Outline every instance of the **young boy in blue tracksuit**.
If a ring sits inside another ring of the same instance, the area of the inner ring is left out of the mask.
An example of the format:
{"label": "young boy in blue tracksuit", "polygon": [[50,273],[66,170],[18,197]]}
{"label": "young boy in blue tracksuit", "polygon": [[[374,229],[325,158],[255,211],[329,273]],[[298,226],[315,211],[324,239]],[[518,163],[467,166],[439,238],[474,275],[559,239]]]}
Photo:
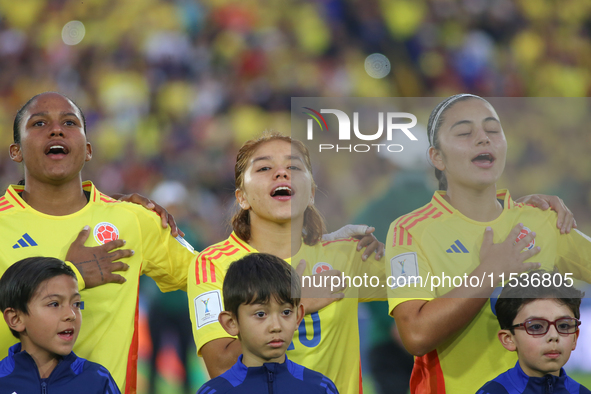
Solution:
{"label": "young boy in blue tracksuit", "polygon": [[563,365],[568,361],[571,351],[575,350],[578,332],[581,299],[584,294],[572,286],[572,280],[555,272],[551,273],[541,270],[536,270],[520,276],[517,282],[511,281],[506,284],[496,302],[495,309],[501,329],[497,334],[502,345],[508,350],[517,352],[518,361],[515,367],[501,374],[496,378],[486,383],[476,394],[532,394],[542,393],[565,394],[591,394],[589,390],[566,375]]}
{"label": "young boy in blue tracksuit", "polygon": [[59,259],[42,257],[34,257],[21,260],[8,268],[0,280],[0,310],[13,335],[21,341],[12,346],[7,357],[0,361],[0,394],[54,393],[121,394],[107,369],[98,364],[77,357],[72,351],[81,327],[81,301],[76,277],[72,269]]}
{"label": "young boy in blue tracksuit", "polygon": [[231,335],[239,338],[243,353],[231,369],[206,383],[198,390],[197,394],[261,394],[265,393],[286,394],[339,394],[333,382],[320,373],[310,370],[287,359],[285,353],[304,314],[304,309],[300,302],[301,287],[299,277],[285,261],[273,255],[261,253],[247,255],[231,264],[226,274],[223,284],[224,311],[220,313],[219,320],[224,329]]}

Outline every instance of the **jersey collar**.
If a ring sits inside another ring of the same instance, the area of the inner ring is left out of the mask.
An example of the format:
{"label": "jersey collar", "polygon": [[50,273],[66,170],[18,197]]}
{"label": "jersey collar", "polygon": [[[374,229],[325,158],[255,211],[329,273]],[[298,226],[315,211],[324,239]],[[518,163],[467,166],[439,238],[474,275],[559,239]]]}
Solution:
{"label": "jersey collar", "polygon": [[[462,215],[459,211],[446,201],[447,200],[442,196],[446,196],[446,191],[439,190],[434,193],[432,199],[432,204],[442,212],[443,214],[456,215],[463,217],[465,220],[481,224],[486,222],[477,222]],[[499,189],[496,193],[496,199],[502,201],[503,209],[503,214],[506,210],[513,209],[516,205],[512,199],[508,190],[506,189]],[[499,219],[498,218],[492,221],[493,222]]]}
{"label": "jersey collar", "polygon": [[235,244],[240,248],[249,253],[259,253],[255,248],[250,245],[245,241],[238,237],[236,233],[233,231],[230,236],[230,237]]}
{"label": "jersey collar", "polygon": [[[236,233],[233,231],[230,236],[230,238],[236,245],[236,246],[240,248],[248,253],[261,253],[245,241],[238,237]],[[291,258],[286,258],[288,259],[283,259],[289,264],[291,264]],[[303,239],[302,240],[302,247],[304,246]],[[301,252],[302,248],[300,248]]]}
{"label": "jersey collar", "polygon": [[[548,374],[543,377],[529,377],[521,368],[519,361],[517,361],[515,367],[507,371],[507,378],[515,387],[519,387],[523,390],[529,385],[530,387],[540,389],[540,392],[549,385],[554,386],[555,390],[558,385],[564,386],[567,376],[563,368],[561,368],[559,376]],[[498,377],[502,380],[502,375]]]}
{"label": "jersey collar", "polygon": [[[24,191],[25,185],[9,185],[4,196],[0,202],[0,211],[3,208],[7,209],[12,208],[20,210],[28,209],[29,210],[36,211],[24,201],[20,195]],[[84,181],[82,184],[84,191],[90,193],[89,203],[80,211],[82,211],[92,203],[99,201],[115,201],[108,196],[101,193],[94,185],[91,181]],[[45,216],[41,212],[38,213]]]}

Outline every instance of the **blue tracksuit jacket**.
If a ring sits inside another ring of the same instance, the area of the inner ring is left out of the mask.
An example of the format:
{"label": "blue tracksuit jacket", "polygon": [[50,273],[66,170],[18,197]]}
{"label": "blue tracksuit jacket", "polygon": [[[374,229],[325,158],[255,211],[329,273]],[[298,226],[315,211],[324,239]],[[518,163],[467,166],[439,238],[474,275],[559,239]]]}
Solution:
{"label": "blue tracksuit jacket", "polygon": [[560,376],[556,376],[548,374],[543,377],[530,377],[523,372],[518,361],[516,366],[501,374],[494,379],[486,383],[476,394],[591,394],[589,390],[566,375],[565,369],[561,369]]}
{"label": "blue tracksuit jacket", "polygon": [[284,363],[267,363],[260,367],[247,367],[242,364],[242,354],[230,370],[206,383],[198,390],[197,394],[284,394],[339,394],[333,382],[323,375],[286,359]]}
{"label": "blue tracksuit jacket", "polygon": [[10,347],[8,356],[0,362],[0,394],[76,394],[80,393],[89,394],[121,394],[108,370],[100,365],[78,357],[72,352],[61,359],[48,378],[41,380],[35,360],[25,351],[21,351],[21,342]]}

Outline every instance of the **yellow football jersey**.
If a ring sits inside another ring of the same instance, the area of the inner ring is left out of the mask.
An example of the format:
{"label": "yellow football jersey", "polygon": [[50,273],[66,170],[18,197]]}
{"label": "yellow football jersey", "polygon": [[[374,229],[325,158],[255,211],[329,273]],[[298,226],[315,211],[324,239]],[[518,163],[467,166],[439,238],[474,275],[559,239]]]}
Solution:
{"label": "yellow football jersey", "polygon": [[[358,319],[358,306],[359,298],[348,296],[343,299],[332,303],[318,312],[306,315],[295,333],[287,354],[290,360],[323,374],[334,381],[340,393],[346,394],[362,393]],[[231,337],[222,327],[218,320],[218,314],[223,310],[223,298],[222,289],[225,273],[230,264],[250,253],[258,253],[255,249],[232,233],[227,240],[214,245],[202,251],[189,269],[188,282],[188,292],[195,343],[199,354],[202,346],[212,340]],[[298,253],[285,261],[296,266],[302,258],[307,261],[307,269],[303,276],[331,268],[341,270],[346,275],[359,273],[362,251],[356,251],[357,240],[351,238],[327,242],[320,242],[312,246],[303,244]],[[383,272],[383,262],[377,262],[372,258],[362,263],[368,269],[360,269],[376,275]]]}
{"label": "yellow football jersey", "polygon": [[[120,238],[126,241],[126,247],[135,251],[134,256],[121,260],[130,266],[127,271],[117,272],[128,280],[123,284],[108,284],[81,291],[83,305],[81,330],[73,351],[79,356],[103,365],[109,370],[122,392],[131,393],[136,391],[138,339],[138,302],[139,276],[145,274],[153,278],[163,292],[186,288],[186,278],[189,265],[195,258],[192,248],[183,238],[176,239],[171,236],[169,229],[163,229],[158,215],[138,205],[116,201],[98,191],[91,182],[83,182],[84,190],[90,194],[89,203],[77,213],[64,216],[53,216],[40,213],[29,206],[19,195],[25,186],[10,186],[0,201],[0,238],[5,243],[0,250],[0,273],[4,272],[10,265],[24,258],[36,256],[46,256],[64,259],[71,244],[85,225],[90,226],[91,233],[84,245],[90,247],[100,245],[110,240]],[[7,356],[9,346],[17,342],[4,323],[0,330],[0,358]]]}
{"label": "yellow football jersey", "polygon": [[[555,265],[564,273],[573,273],[573,277],[587,280],[591,279],[591,239],[576,230],[564,235],[556,228],[557,217],[555,212],[515,203],[506,190],[497,191],[497,198],[502,201],[504,210],[498,218],[490,222],[479,222],[469,219],[453,207],[442,197],[446,192],[437,191],[429,204],[397,219],[391,224],[386,243],[386,272],[395,279],[390,282],[389,307],[391,315],[395,307],[406,301],[416,299],[430,300],[448,291],[451,287],[431,287],[433,277],[469,275],[480,263],[479,254],[485,230],[488,225],[494,230],[494,243],[503,242],[518,223],[524,223],[524,234],[532,230],[537,236],[527,247],[541,246],[541,252],[528,261],[541,262],[543,269],[552,271]],[[492,296],[469,324],[434,350],[424,356],[416,358],[411,381],[412,394],[434,393],[473,394],[485,383],[515,365],[517,358],[516,353],[505,350],[497,339],[496,333],[500,328],[493,308],[499,293],[495,291],[496,296]],[[420,277],[411,283],[404,286],[406,279]],[[487,275],[483,279],[490,282],[491,278]],[[494,283],[498,283],[500,278],[495,278]]]}

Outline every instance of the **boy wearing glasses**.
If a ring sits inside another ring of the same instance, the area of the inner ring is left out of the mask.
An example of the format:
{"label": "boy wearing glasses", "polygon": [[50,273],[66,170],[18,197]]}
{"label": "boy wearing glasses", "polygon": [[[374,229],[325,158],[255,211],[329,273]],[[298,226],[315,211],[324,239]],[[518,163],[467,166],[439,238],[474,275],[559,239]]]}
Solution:
{"label": "boy wearing glasses", "polygon": [[591,393],[589,390],[566,375],[563,366],[568,360],[571,352],[576,346],[580,314],[579,309],[584,293],[571,286],[573,281],[555,272],[551,273],[541,270],[536,270],[520,276],[519,283],[513,288],[510,281],[505,285],[494,307],[501,329],[497,335],[502,345],[508,350],[517,352],[518,361],[515,367],[501,374],[484,385],[476,394],[509,394],[558,393],[579,394]]}

